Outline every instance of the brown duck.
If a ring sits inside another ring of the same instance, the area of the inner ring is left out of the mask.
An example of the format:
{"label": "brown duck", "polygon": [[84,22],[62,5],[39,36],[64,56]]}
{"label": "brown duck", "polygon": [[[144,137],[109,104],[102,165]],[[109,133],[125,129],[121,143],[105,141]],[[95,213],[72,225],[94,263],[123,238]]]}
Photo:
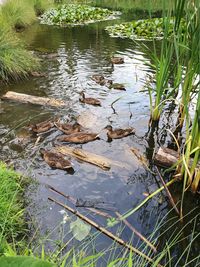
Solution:
{"label": "brown duck", "polygon": [[58,153],[49,151],[42,149],[41,148],[40,152],[42,155],[45,161],[51,168],[62,169],[62,170],[73,169],[72,165],[71,165],[70,161],[66,160],[61,153]]}
{"label": "brown duck", "polygon": [[124,62],[124,58],[120,57],[112,57],[111,60],[112,64],[123,64]]}
{"label": "brown duck", "polygon": [[66,124],[68,123],[63,124],[59,122],[55,122],[54,124],[59,130],[63,132],[67,135],[69,135],[75,133],[80,132],[82,129],[81,125],[77,123],[71,124]]}
{"label": "brown duck", "polygon": [[101,104],[100,100],[94,98],[88,97],[90,98],[86,98],[84,93],[83,91],[80,95],[83,97],[79,99],[80,102],[85,103],[91,105],[97,106],[101,106]]}
{"label": "brown duck", "polygon": [[107,132],[107,135],[109,139],[117,139],[122,138],[135,133],[135,130],[133,128],[121,129],[115,129],[114,131],[111,125],[109,125],[104,128],[108,130]]}
{"label": "brown duck", "polygon": [[94,133],[86,133],[78,132],[80,133],[76,133],[68,135],[63,135],[58,137],[57,140],[57,141],[62,142],[67,142],[81,144],[87,143],[93,141],[97,139],[99,139],[99,138],[98,134]]}
{"label": "brown duck", "polygon": [[53,127],[54,127],[54,123],[52,121],[48,120],[37,124],[31,125],[30,124],[29,129],[36,133],[41,133],[45,132],[49,130]]}
{"label": "brown duck", "polygon": [[103,77],[105,76],[99,75],[94,75],[92,76],[92,80],[93,80],[97,83],[103,86],[103,85],[108,86],[108,87],[112,85],[113,81],[112,83],[112,80],[110,80]]}
{"label": "brown duck", "polygon": [[93,75],[92,77],[92,81],[93,79],[96,83],[101,84],[105,81],[105,79],[103,75]]}
{"label": "brown duck", "polygon": [[113,84],[112,84],[108,87],[111,89],[119,90],[126,91],[125,86],[123,84],[115,83]]}

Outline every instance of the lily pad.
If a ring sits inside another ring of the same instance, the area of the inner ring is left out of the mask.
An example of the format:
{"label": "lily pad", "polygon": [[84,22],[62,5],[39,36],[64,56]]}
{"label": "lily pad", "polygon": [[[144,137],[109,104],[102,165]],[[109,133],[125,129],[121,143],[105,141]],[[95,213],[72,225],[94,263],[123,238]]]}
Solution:
{"label": "lily pad", "polygon": [[89,235],[91,228],[91,226],[90,225],[85,223],[81,220],[78,217],[77,220],[73,222],[70,223],[70,230],[72,231],[74,238],[78,240],[78,241],[82,241],[84,239]]}

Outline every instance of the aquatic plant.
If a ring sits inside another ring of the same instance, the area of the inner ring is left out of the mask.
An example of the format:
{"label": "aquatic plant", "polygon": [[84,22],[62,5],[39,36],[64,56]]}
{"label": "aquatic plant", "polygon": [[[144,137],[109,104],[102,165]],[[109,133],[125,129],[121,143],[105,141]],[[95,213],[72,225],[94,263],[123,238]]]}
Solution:
{"label": "aquatic plant", "polygon": [[41,19],[41,23],[46,24],[55,25],[59,25],[63,26],[65,25],[89,23],[96,21],[105,20],[111,18],[113,18],[117,13],[111,11],[107,9],[93,7],[86,5],[82,5],[71,4],[67,5],[62,5],[56,8],[54,8],[48,11],[43,15]]}
{"label": "aquatic plant", "polygon": [[[168,38],[173,34],[174,28],[175,18],[171,17],[172,18],[166,18],[161,17],[163,18],[152,18],[143,20],[139,20],[120,24],[117,24],[113,26],[108,26],[106,29],[109,33],[111,36],[116,37],[129,38],[134,40],[135,39],[148,39],[157,38],[159,39],[164,37],[166,29],[165,30],[166,23],[166,19],[168,19],[167,32]],[[185,29],[186,25],[184,20],[182,18],[181,23],[183,32],[183,34]]]}

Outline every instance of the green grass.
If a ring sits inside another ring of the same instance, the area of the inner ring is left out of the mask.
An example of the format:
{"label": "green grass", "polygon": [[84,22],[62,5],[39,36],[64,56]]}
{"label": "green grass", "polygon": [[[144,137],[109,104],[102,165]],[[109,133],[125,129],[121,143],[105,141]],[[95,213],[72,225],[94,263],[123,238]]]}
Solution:
{"label": "green grass", "polygon": [[22,28],[24,28],[31,24],[36,20],[36,16],[33,4],[31,6],[28,1],[20,0],[7,0],[1,7],[1,15],[3,19],[3,21],[7,23],[8,25],[14,29],[18,30]]}
{"label": "green grass", "polygon": [[21,176],[12,169],[6,167],[6,165],[0,162],[0,245],[2,248],[2,243],[5,241],[15,240],[19,235],[23,233],[24,227],[24,213],[23,206],[24,202],[22,197],[24,190],[21,185]]}
{"label": "green grass", "polygon": [[[10,79],[15,80],[27,76],[29,72],[38,67],[38,62],[34,56],[28,51],[25,48],[23,44],[8,27],[2,23],[1,25],[0,32],[0,81],[6,82],[10,80]],[[1,18],[0,21],[1,23]]]}

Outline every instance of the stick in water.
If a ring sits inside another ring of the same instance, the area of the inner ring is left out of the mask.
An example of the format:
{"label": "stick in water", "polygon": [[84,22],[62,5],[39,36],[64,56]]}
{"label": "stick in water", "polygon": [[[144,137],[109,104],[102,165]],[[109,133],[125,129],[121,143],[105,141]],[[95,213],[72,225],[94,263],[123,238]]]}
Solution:
{"label": "stick in water", "polygon": [[[131,251],[139,255],[145,259],[149,262],[153,263],[154,261],[154,260],[137,249],[130,245],[120,238],[116,236],[112,233],[106,229],[100,226],[95,222],[88,218],[72,208],[54,199],[49,197],[48,199],[53,202],[72,213],[84,221],[92,226],[105,235],[115,241],[119,244],[125,247]],[[157,266],[159,267],[163,267],[162,265],[158,264]]]}
{"label": "stick in water", "polygon": [[157,166],[155,167],[159,177],[166,191],[171,204],[173,205],[171,206],[175,209],[176,213],[180,216],[179,210],[178,209],[169,190],[164,181],[157,167]]}
{"label": "stick in water", "polygon": [[[125,219],[122,219],[122,222],[134,233],[143,241],[155,252],[157,252],[157,250],[155,246],[149,241],[140,233]],[[122,215],[118,212],[115,212],[115,214],[119,217],[117,218],[121,219]]]}

